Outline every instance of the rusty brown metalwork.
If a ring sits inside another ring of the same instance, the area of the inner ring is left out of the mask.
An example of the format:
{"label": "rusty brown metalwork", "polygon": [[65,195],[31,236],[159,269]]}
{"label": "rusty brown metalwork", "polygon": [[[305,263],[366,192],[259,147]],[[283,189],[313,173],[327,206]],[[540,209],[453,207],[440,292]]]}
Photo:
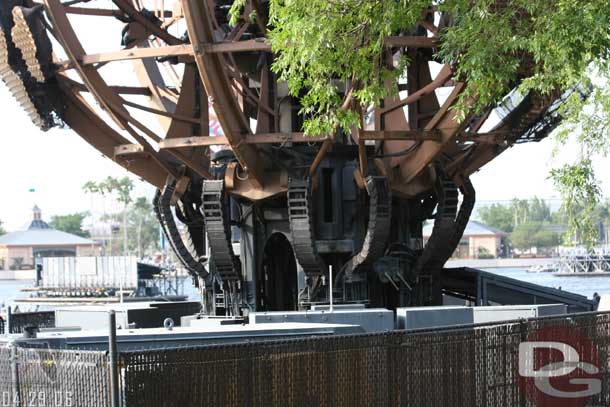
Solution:
{"label": "rusty brown metalwork", "polygon": [[[169,10],[169,1],[129,0],[112,0],[118,9],[87,8],[79,3],[43,0],[39,24],[47,37],[55,37],[68,59],[41,58],[45,42],[28,23],[26,2],[8,13],[14,17],[14,25],[3,23],[0,39],[0,74],[36,125],[45,130],[62,121],[107,157],[160,189],[155,201],[157,216],[187,269],[200,276],[206,258],[204,236],[205,217],[225,231],[213,230],[215,236],[231,236],[230,227],[267,229],[266,211],[282,231],[289,230],[298,258],[314,269],[328,260],[342,262],[351,255],[370,252],[365,236],[392,236],[393,241],[381,242],[366,267],[393,247],[406,246],[419,256],[423,251],[421,223],[432,216],[434,208],[444,207],[447,219],[459,215],[463,225],[470,212],[455,209],[459,189],[464,196],[469,176],[514,144],[539,140],[547,135],[561,119],[552,107],[565,95],[559,91],[547,96],[507,94],[501,104],[473,110],[475,98],[464,100],[467,78],[456,78],[459,60],[450,65],[439,65],[434,55],[441,43],[433,6],[425,9],[417,29],[395,33],[385,39],[381,60],[391,70],[399,57],[406,56],[410,62],[395,84],[388,78],[386,87],[396,89],[376,106],[359,106],[353,96],[359,85],[355,80],[331,79],[340,93],[341,109],[355,109],[360,125],[346,130],[336,128],[328,134],[306,136],[301,102],[273,70],[275,58],[267,33],[267,16],[261,1],[248,0],[236,24],[229,23],[227,3],[216,0],[176,0]],[[122,31],[103,34],[122,42],[101,52],[88,52],[91,44],[84,44],[88,27],[74,24],[69,15],[83,16],[92,21],[121,21]],[[431,276],[430,287],[435,287],[440,265],[432,261],[418,268],[411,284]],[[181,240],[173,215],[185,223],[197,246],[193,252]],[[210,204],[226,217],[228,203],[240,206],[231,219],[218,219],[203,207]],[[357,222],[391,216],[392,230],[374,234],[376,222]],[[385,213],[377,207],[378,195],[368,190],[375,184],[393,214]],[[525,78],[534,71],[534,61],[524,60],[519,72]],[[436,241],[456,240],[459,230],[445,230]],[[307,280],[309,295],[320,295],[320,281]],[[428,294],[423,290],[416,295],[421,304],[434,302]],[[331,256],[318,262],[317,243]],[[255,214],[252,227],[243,223],[245,214]],[[234,284],[228,297],[239,298],[240,290]],[[262,267],[260,260],[245,259],[255,267]],[[127,65],[133,68],[124,77],[119,72]],[[462,101],[460,117],[454,107]],[[323,275],[324,270],[314,270],[312,276]],[[225,240],[215,247],[230,247]],[[201,191],[214,201],[205,202]],[[256,279],[259,269],[248,272]]]}

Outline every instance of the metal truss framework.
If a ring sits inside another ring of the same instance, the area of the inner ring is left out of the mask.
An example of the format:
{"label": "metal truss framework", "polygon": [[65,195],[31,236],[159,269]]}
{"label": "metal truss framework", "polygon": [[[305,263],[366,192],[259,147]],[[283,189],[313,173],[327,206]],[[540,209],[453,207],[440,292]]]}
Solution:
{"label": "metal truss framework", "polygon": [[[228,195],[255,204],[277,198],[289,200],[289,178],[310,179],[312,190],[317,188],[319,171],[329,153],[351,148],[358,166],[352,177],[363,195],[367,196],[367,180],[380,179],[391,213],[392,199],[421,201],[435,194],[439,177],[462,191],[470,188],[469,176],[515,143],[542,140],[561,120],[554,109],[563,93],[559,90],[551,95],[527,94],[511,106],[503,106],[508,115],[490,126],[491,117],[497,116],[498,106],[490,106],[482,112],[472,109],[461,122],[454,108],[467,87],[455,77],[456,66],[440,65],[433,56],[440,43],[433,5],[425,11],[417,29],[386,38],[384,52],[389,64],[400,54],[408,55],[411,62],[403,76],[407,83],[398,82],[399,95],[387,97],[381,104],[361,113],[361,129],[307,138],[303,133],[298,101],[290,97],[271,69],[274,57],[268,39],[263,0],[248,0],[236,25],[227,23],[227,3],[213,0],[176,0],[169,11],[163,1],[134,0],[108,0],[108,8],[87,7],[88,1],[42,0],[42,5],[26,0],[10,0],[0,7],[4,15],[0,35],[0,74],[37,126],[46,129],[56,116],[100,152],[161,190],[177,180],[192,180],[165,198],[174,205],[189,193],[198,198],[185,200],[196,204],[202,193],[193,186],[220,179]],[[123,23],[122,44],[116,50],[100,53],[87,53],[72,17],[119,20]],[[132,62],[137,80],[128,84],[111,83],[103,74],[102,68],[125,61]],[[213,149],[231,150],[232,160],[218,173]],[[288,148],[306,164],[290,167],[276,157]],[[67,59],[63,60],[50,53],[50,38],[56,39]],[[215,114],[222,133],[211,138],[211,113]],[[384,253],[385,242],[380,242],[373,258],[360,262],[367,265]],[[533,69],[525,60],[520,70],[523,79],[531,74]],[[345,90],[345,107],[351,103],[349,82]],[[141,113],[155,117],[155,122],[139,119]],[[312,228],[312,240],[304,246],[315,245],[316,236]],[[249,17],[254,10],[258,14],[255,22]],[[133,102],[134,97],[147,100],[143,103]],[[180,29],[186,32],[181,36],[172,35]],[[90,105],[91,96],[100,107]],[[389,214],[386,225],[393,224]]]}
{"label": "metal truss framework", "polygon": [[[264,21],[251,21],[248,13],[261,7],[258,0],[249,0],[239,23],[227,33],[223,31],[215,13],[213,1],[182,0],[169,11],[163,6],[149,12],[139,0],[114,0],[115,9],[78,7],[74,2],[63,3],[59,0],[44,0],[44,13],[50,24],[49,30],[59,41],[68,57],[68,61],[55,61],[58,68],[53,74],[67,100],[68,110],[88,109],[91,117],[96,112],[78,95],[84,91],[90,92],[119,128],[127,131],[136,144],[108,128],[102,130],[86,118],[68,114],[67,123],[74,128],[97,128],[90,131],[77,131],[106,155],[131,169],[143,168],[136,173],[161,188],[167,175],[177,176],[182,165],[204,178],[211,178],[203,150],[212,145],[228,146],[233,150],[241,168],[248,175],[247,188],[259,193],[242,193],[254,200],[286,192],[287,186],[277,186],[277,178],[265,173],[268,166],[258,150],[267,143],[318,143],[320,159],[333,143],[337,142],[336,135],[308,138],[296,131],[279,132],[279,106],[272,100],[278,86],[272,79],[269,63],[264,63],[254,75],[241,72],[236,61],[236,55],[247,53],[262,61],[270,60],[270,45],[263,36],[244,35],[264,31]],[[384,153],[389,156],[409,148],[409,154],[375,161],[385,173],[394,173],[390,181],[392,190],[403,195],[414,196],[432,186],[429,176],[430,165],[441,156],[446,160],[453,176],[466,177],[516,142],[523,131],[543,115],[555,99],[536,95],[521,117],[530,120],[523,123],[502,123],[490,132],[479,132],[493,107],[482,115],[471,114],[468,120],[459,123],[452,109],[465,87],[453,78],[454,67],[444,65],[433,80],[428,62],[419,51],[436,49],[440,41],[433,33],[438,31],[426,20],[421,22],[429,35],[418,36],[408,35],[387,37],[387,54],[404,53],[418,56],[408,71],[407,97],[389,97],[381,107],[374,109],[372,126],[351,136],[346,142],[359,145],[365,150],[363,141],[373,140],[383,144]],[[117,18],[127,22],[126,29],[134,33],[132,42],[118,51],[92,54],[86,53],[69,18],[70,13],[82,16]],[[98,70],[107,64],[133,59],[140,82],[129,87],[117,87],[107,83]],[[208,136],[209,118],[205,103],[194,113],[194,106],[208,97],[226,136],[212,139]],[[130,114],[128,108],[143,110],[158,117],[166,134],[159,134]],[[182,21],[187,25],[190,42],[169,34],[168,28]],[[147,95],[150,106],[139,105],[123,99],[124,93]],[[256,109],[257,126],[252,130],[245,108]],[[437,93],[442,87],[451,92],[444,102],[440,103]],[[186,67],[181,75],[169,64],[172,60]],[[173,71],[173,83],[166,83],[162,70]],[[253,90],[247,83],[256,76],[261,86]],[[82,82],[69,79],[69,70],[75,71]],[[15,13],[15,21],[24,20],[20,11]],[[360,168],[364,178],[368,169]],[[37,80],[45,79],[40,72]],[[219,41],[219,31],[225,35]],[[314,168],[320,160],[311,162]]]}

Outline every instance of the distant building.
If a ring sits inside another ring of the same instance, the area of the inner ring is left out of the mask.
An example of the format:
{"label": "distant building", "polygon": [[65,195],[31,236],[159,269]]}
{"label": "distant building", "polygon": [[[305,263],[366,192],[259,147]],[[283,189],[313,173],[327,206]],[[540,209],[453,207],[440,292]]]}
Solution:
{"label": "distant building", "polygon": [[13,232],[0,236],[0,269],[34,269],[35,259],[46,257],[74,257],[99,255],[100,245],[92,240],[75,235],[53,229],[42,219],[41,211],[36,205],[33,209],[33,218],[26,230]]}
{"label": "distant building", "polygon": [[[471,259],[483,257],[487,256],[492,257],[501,257],[503,254],[503,240],[508,237],[508,233],[476,221],[471,220],[468,224],[461,240],[452,258]],[[425,243],[432,233],[433,223],[429,223],[424,226],[423,233]]]}

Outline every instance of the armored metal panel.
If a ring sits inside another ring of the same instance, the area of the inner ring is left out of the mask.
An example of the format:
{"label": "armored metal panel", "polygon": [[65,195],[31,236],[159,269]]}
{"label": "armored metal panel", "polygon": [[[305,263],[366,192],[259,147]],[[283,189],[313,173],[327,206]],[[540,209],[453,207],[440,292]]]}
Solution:
{"label": "armored metal panel", "polygon": [[544,304],[540,305],[526,305],[504,306],[486,306],[473,308],[474,323],[483,323],[503,321],[532,318],[547,316],[554,316],[565,315],[568,309],[566,304]]}
{"label": "armored metal panel", "polygon": [[367,332],[380,332],[389,331],[394,329],[394,313],[386,309],[336,309],[332,311],[305,311],[283,312],[255,312],[249,314],[249,320],[251,324],[279,323],[284,322],[316,323],[329,324],[344,324],[361,326]]}
{"label": "armored metal panel", "polygon": [[398,308],[396,311],[397,327],[400,329],[411,330],[429,328],[433,328],[460,325],[472,324],[474,321],[473,311],[472,307],[448,306],[440,306],[438,307],[426,307]]}

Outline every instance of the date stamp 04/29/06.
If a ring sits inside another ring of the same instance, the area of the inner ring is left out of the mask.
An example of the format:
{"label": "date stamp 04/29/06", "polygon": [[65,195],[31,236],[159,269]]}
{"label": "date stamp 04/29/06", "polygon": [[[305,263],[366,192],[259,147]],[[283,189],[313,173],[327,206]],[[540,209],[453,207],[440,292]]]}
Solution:
{"label": "date stamp 04/29/06", "polygon": [[41,392],[35,391],[24,392],[23,394],[17,395],[11,392],[4,391],[0,393],[0,407],[75,407],[73,401],[73,393],[68,391]]}

